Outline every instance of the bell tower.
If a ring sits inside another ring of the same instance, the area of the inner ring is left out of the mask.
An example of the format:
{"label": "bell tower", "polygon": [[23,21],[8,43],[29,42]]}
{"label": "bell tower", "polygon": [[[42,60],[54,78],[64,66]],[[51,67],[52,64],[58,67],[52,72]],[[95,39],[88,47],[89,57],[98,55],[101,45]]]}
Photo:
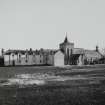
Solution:
{"label": "bell tower", "polygon": [[68,41],[67,34],[66,35],[66,36],[64,40],[64,42],[59,45],[61,51],[64,52],[65,58],[65,65],[69,65],[70,63],[70,57],[73,52],[74,47],[74,43],[72,43]]}

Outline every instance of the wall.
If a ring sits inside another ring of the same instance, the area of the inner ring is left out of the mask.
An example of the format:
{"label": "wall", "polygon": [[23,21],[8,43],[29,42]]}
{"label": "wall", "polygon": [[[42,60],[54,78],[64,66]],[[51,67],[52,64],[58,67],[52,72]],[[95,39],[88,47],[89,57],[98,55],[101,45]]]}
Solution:
{"label": "wall", "polygon": [[84,62],[83,55],[80,55],[78,59],[78,65],[80,66],[84,64]]}
{"label": "wall", "polygon": [[59,52],[55,53],[54,58],[54,66],[64,66],[64,55],[61,51],[57,51]]}

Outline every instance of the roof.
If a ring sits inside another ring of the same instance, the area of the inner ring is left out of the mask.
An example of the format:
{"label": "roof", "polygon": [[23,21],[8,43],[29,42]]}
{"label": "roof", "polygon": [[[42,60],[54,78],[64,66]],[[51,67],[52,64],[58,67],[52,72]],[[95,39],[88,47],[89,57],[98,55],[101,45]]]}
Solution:
{"label": "roof", "polygon": [[84,53],[86,57],[90,57],[101,58],[102,56],[99,51],[98,53],[96,50],[84,50]]}
{"label": "roof", "polygon": [[94,50],[84,50],[84,53],[87,54],[97,54],[98,52]]}
{"label": "roof", "polygon": [[66,35],[64,42],[65,43],[69,43],[67,36]]}
{"label": "roof", "polygon": [[84,49],[82,48],[74,48],[73,53],[74,54],[84,54]]}
{"label": "roof", "polygon": [[39,50],[9,50],[5,51],[4,55],[5,53],[5,55],[9,55],[13,53],[16,54],[20,53],[21,54],[29,53],[27,54],[32,55],[34,53],[35,54],[39,54],[37,55],[42,54],[53,54],[58,50],[45,49],[41,49]]}
{"label": "roof", "polygon": [[7,55],[9,55],[13,53],[15,54],[20,53],[24,54],[26,51],[24,50],[7,50],[7,52],[6,50],[4,54]]}
{"label": "roof", "polygon": [[74,45],[74,43],[69,42],[67,36],[66,36],[64,40],[65,41],[59,44],[61,45],[63,44]]}
{"label": "roof", "polygon": [[97,50],[86,50],[82,48],[74,48],[73,53],[74,54],[85,54],[86,57],[88,57],[101,58],[102,56],[102,54],[101,53],[96,51]]}

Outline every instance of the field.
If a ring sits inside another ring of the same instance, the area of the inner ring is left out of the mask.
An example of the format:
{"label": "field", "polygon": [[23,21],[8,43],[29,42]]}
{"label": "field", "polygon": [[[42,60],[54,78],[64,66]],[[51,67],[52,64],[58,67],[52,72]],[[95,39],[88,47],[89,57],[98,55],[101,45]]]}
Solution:
{"label": "field", "polygon": [[79,66],[61,68],[57,67],[43,67],[45,66],[37,67],[0,67],[0,105],[105,105],[105,65],[97,65],[95,66],[91,66],[77,67]]}

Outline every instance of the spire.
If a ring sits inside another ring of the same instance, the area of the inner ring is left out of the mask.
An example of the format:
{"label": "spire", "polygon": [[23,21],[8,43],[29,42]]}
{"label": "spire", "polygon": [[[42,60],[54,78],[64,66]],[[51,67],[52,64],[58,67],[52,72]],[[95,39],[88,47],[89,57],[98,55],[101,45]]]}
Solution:
{"label": "spire", "polygon": [[68,43],[67,33],[66,31],[66,36],[64,42],[64,43]]}
{"label": "spire", "polygon": [[98,45],[96,45],[96,46],[96,50],[98,53],[99,49]]}

